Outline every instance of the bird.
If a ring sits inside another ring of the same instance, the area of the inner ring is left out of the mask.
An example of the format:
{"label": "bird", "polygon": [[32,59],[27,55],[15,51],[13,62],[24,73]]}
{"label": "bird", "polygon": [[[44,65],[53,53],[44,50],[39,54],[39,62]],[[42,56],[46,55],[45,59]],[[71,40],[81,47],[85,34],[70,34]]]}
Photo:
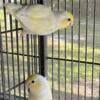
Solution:
{"label": "bird", "polygon": [[39,74],[33,74],[31,75],[27,78],[25,83],[28,90],[28,100],[52,100],[52,95],[50,87],[48,82],[46,78],[46,77],[43,76]]}
{"label": "bird", "polygon": [[52,11],[51,8],[41,4],[29,5],[24,5],[24,6],[20,4],[8,3],[7,3],[4,5],[7,11],[7,13],[15,17],[20,23],[23,29],[22,35],[23,34],[30,34],[43,35],[47,35],[52,33],[58,30],[60,30],[70,27],[68,26],[72,26],[74,21],[74,16],[68,11]]}

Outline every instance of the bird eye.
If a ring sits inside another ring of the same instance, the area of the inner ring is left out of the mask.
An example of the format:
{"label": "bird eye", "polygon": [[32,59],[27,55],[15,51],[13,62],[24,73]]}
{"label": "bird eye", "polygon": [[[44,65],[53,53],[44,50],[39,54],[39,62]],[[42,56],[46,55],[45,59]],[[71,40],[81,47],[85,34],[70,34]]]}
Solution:
{"label": "bird eye", "polygon": [[36,81],[33,80],[30,82],[34,83]]}
{"label": "bird eye", "polygon": [[69,18],[66,20],[71,21],[71,19]]}

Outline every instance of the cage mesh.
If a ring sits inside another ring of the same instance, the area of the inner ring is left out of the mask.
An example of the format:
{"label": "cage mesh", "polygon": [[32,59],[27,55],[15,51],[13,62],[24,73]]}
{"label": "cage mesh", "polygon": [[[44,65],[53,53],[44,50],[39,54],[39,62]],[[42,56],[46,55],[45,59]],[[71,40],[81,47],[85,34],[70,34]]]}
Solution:
{"label": "cage mesh", "polygon": [[[43,0],[45,1],[39,0],[1,0],[4,2],[2,3],[9,2],[18,3],[28,5],[26,4],[31,4],[42,3],[47,6],[50,6],[53,11],[63,11],[68,10],[73,13],[75,19],[73,27],[70,28],[66,30],[60,30],[56,32],[44,37],[45,36],[26,35],[23,37],[20,36],[21,32],[22,32],[22,28],[20,24],[13,16],[9,15],[6,13],[6,9],[0,10],[0,20],[1,18],[0,25],[0,80],[0,100],[24,100],[28,97],[27,92],[25,85],[25,84],[20,85],[12,90],[7,92],[6,91],[6,90],[15,86],[20,83],[27,78],[27,76],[35,72],[47,76],[52,90],[53,100],[100,100],[100,33],[100,27],[99,29],[100,23],[100,0]],[[47,44],[44,42],[47,41]]]}

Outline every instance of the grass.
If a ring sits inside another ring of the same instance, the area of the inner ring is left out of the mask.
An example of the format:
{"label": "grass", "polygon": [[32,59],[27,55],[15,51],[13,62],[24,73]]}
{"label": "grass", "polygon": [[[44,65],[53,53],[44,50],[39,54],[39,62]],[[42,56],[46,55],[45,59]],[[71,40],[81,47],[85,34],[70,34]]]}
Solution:
{"label": "grass", "polygon": [[[78,76],[78,64],[77,62],[73,62],[73,66],[71,67],[71,63],[72,62],[67,61],[67,65],[65,66],[65,61],[62,61],[61,59],[60,64],[61,67],[60,68],[61,77],[65,78],[64,77],[64,75],[65,67],[66,67],[67,79],[70,83],[71,79],[71,68],[72,68],[73,68],[73,72],[74,80],[77,80]],[[87,78],[89,80],[91,80],[92,74],[92,64],[88,64],[87,63],[86,68],[87,72],[86,70]],[[85,78],[85,64],[80,63],[79,69],[80,67],[80,71],[79,75],[80,73],[80,78],[83,79]],[[78,60],[78,51],[77,44],[74,43],[73,46],[73,48],[75,48],[73,51],[73,59]],[[85,48],[86,47],[82,46],[80,48],[80,55],[81,53],[80,57],[80,60],[85,61]],[[93,49],[90,47],[87,48],[88,52],[87,56],[87,61],[90,61],[91,63],[92,59],[92,55]],[[66,51],[67,53],[66,55],[67,59],[71,59],[71,43],[68,43],[67,46],[68,47]],[[65,48],[64,43],[65,42],[61,42],[61,48],[60,46],[61,53],[60,51],[61,56],[60,57],[64,59],[64,55],[65,51],[64,46]],[[94,76],[95,78],[98,77],[100,68],[99,66],[94,65]],[[96,53],[95,56],[95,58],[96,56],[95,61],[99,63],[100,59],[100,49],[98,48],[95,53]],[[58,44],[56,44],[55,39],[54,43],[55,43],[53,50],[54,48],[54,57],[58,57],[58,50],[57,48]],[[48,41],[48,45],[49,51],[47,52],[49,52],[48,56],[52,57],[51,51],[52,47],[51,46],[52,43],[49,39]],[[58,61],[56,60],[54,60],[54,70],[58,70]],[[50,73],[52,73],[52,65],[51,67],[52,60],[49,60],[49,64],[48,64],[50,68],[49,69]],[[57,73],[59,72],[54,72],[55,75],[53,76],[57,77]],[[49,73],[50,77],[51,79],[51,76]],[[63,72],[63,76],[62,74]],[[64,82],[63,80],[62,82]]]}

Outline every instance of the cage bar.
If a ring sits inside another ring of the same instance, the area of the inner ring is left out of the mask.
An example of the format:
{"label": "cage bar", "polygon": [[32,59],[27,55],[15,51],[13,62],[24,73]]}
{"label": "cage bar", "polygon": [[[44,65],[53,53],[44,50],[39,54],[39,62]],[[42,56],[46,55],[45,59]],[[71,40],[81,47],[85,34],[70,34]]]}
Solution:
{"label": "cage bar", "polygon": [[[74,32],[73,27],[72,25],[71,32],[71,61],[72,59],[71,64],[71,100],[73,100],[73,42],[74,44],[73,38],[73,34]],[[73,0],[72,0],[71,4],[72,10],[71,8],[73,14]]]}
{"label": "cage bar", "polygon": [[[46,55],[47,51],[46,48],[47,50],[46,44],[47,46],[46,42],[47,44],[46,40],[47,42],[46,37],[47,36],[38,36],[38,44],[39,48],[38,46],[39,50],[39,73],[44,76],[48,75],[47,74],[46,71],[47,73],[46,69],[47,71],[47,61],[46,63],[47,59],[46,61]],[[39,4],[43,4],[43,0],[37,0],[38,5]]]}

